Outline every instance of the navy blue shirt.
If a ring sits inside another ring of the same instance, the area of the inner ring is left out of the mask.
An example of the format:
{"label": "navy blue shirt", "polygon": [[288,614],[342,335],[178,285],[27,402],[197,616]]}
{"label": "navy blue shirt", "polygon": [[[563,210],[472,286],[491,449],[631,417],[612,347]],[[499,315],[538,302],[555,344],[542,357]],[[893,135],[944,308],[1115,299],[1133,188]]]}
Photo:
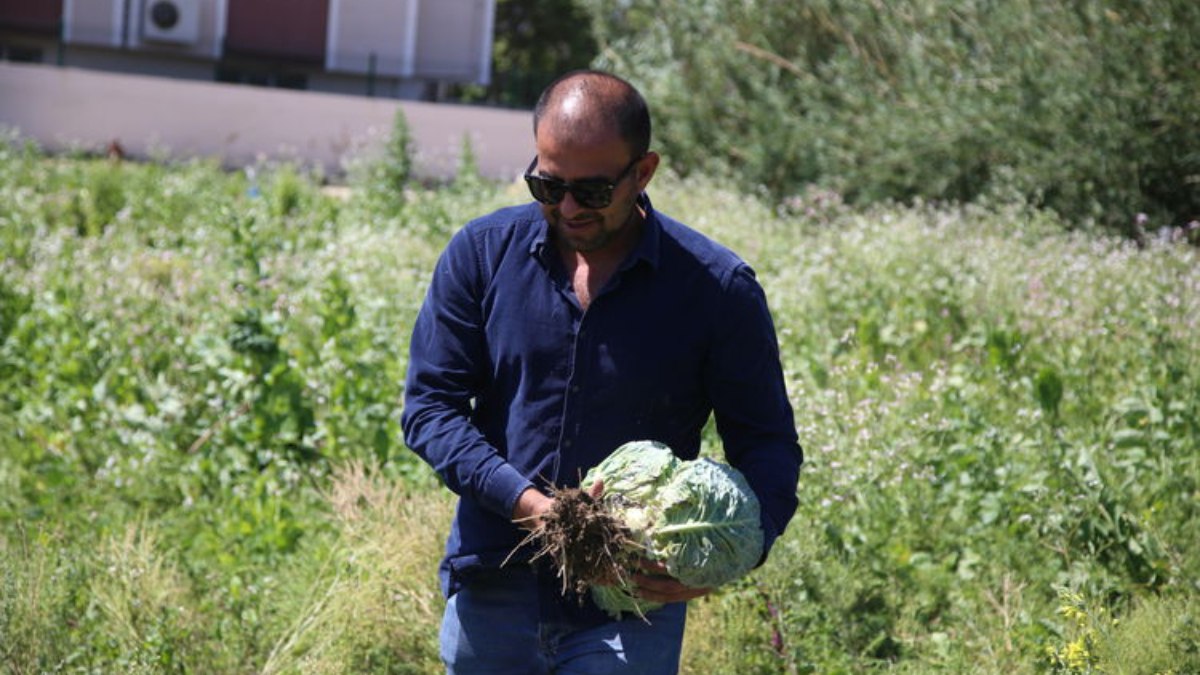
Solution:
{"label": "navy blue shirt", "polygon": [[685,460],[699,455],[702,428],[713,413],[727,462],[741,471],[759,499],[767,549],[795,513],[798,474],[802,459],[782,372],[774,328],[762,290],[749,266],[732,252],[690,228],[654,211],[645,193],[638,199],[647,216],[639,243],[584,312],[580,307],[538,204],[503,209],[468,224],[454,235],[439,259],[413,331],[402,421],[406,444],[431,465],[460,500],[439,571],[444,593],[451,594],[473,575],[497,567],[518,545],[525,533],[510,521],[516,500],[524,489],[577,486],[585,473],[623,443],[635,440],[659,440]]}

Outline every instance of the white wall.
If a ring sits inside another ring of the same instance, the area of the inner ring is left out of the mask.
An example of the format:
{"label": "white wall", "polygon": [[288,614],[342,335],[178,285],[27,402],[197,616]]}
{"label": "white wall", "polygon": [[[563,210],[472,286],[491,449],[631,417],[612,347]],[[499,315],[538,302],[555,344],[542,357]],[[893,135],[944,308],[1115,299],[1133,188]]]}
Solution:
{"label": "white wall", "polygon": [[492,47],[491,34],[494,29],[491,8],[494,0],[427,0],[419,5],[417,39],[414,68],[418,76],[438,79],[442,78],[455,80],[468,79],[484,84],[490,80],[490,51]]}
{"label": "white wall", "polygon": [[0,62],[0,126],[13,127],[51,151],[77,147],[100,150],[116,139],[129,154],[143,157],[159,151],[176,157],[211,156],[232,167],[252,163],[259,157],[296,159],[323,166],[329,173],[339,173],[344,154],[359,143],[389,132],[396,109],[403,110],[414,138],[418,174],[441,177],[454,175],[464,136],[469,137],[481,172],[492,178],[516,179],[534,153],[530,112],[393,100],[312,92],[301,92],[110,73],[89,70]]}
{"label": "white wall", "polygon": [[381,75],[410,76],[414,73],[412,53],[415,45],[415,21],[419,0],[330,0],[326,63],[327,70],[360,73],[367,73],[372,66],[370,57],[375,57],[374,70]]}

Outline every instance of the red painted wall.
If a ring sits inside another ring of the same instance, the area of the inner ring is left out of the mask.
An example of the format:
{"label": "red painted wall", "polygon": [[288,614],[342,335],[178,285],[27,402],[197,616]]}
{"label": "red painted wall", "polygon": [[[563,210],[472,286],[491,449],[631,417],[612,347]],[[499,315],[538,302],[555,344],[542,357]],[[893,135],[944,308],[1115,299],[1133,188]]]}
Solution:
{"label": "red painted wall", "polygon": [[[226,54],[284,60],[300,61],[323,64],[325,60],[328,13],[328,0],[229,0],[225,50]],[[1,3],[14,0],[0,0]]]}
{"label": "red painted wall", "polygon": [[63,0],[0,0],[0,27],[15,30],[41,32],[58,35],[63,12]]}

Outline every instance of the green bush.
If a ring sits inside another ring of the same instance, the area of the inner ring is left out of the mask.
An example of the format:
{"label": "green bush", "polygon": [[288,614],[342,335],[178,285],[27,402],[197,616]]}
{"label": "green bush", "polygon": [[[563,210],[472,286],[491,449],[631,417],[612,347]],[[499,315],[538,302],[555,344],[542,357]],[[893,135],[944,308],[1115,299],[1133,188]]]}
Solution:
{"label": "green bush", "polygon": [[968,200],[1000,194],[1054,209],[1074,224],[1097,222],[1140,237],[1148,227],[1181,226],[1200,217],[1200,41],[1200,6],[1189,0],[1054,3],[914,0],[884,3],[841,3],[830,0],[770,2],[723,0],[612,3],[588,1],[602,49],[597,63],[626,76],[641,87],[654,108],[659,146],[679,173],[725,174],[748,190],[764,189],[778,201],[799,195],[810,182],[834,189],[856,204],[886,200]]}

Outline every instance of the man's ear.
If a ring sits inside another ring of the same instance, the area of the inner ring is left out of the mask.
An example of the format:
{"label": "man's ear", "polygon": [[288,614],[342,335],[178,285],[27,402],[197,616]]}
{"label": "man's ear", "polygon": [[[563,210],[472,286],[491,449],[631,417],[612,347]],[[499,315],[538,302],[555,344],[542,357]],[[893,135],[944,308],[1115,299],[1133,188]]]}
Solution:
{"label": "man's ear", "polygon": [[638,187],[638,192],[644,191],[656,172],[660,161],[660,157],[655,151],[649,151],[638,164],[635,170]]}

